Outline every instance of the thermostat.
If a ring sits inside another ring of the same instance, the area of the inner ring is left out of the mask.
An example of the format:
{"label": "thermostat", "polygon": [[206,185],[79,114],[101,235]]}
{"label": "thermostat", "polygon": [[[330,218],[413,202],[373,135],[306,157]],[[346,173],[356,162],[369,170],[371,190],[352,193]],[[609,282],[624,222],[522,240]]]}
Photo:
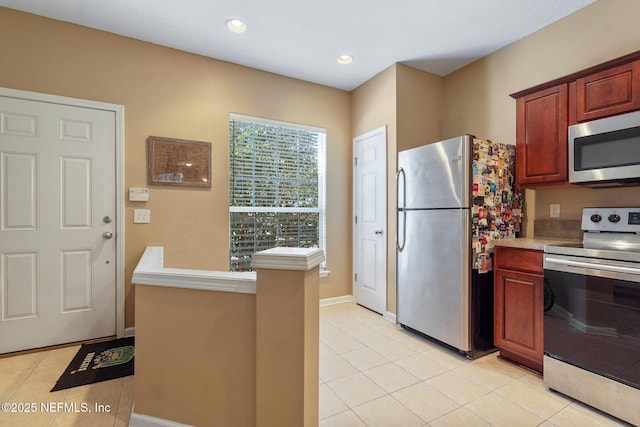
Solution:
{"label": "thermostat", "polygon": [[148,201],[149,199],[149,189],[147,188],[139,188],[131,187],[129,190],[129,200],[132,201]]}

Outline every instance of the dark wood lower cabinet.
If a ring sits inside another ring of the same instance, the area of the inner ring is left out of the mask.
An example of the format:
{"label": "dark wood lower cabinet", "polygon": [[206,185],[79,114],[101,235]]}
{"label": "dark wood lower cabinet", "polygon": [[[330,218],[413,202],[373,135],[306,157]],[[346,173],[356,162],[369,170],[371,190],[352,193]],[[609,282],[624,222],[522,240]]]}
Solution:
{"label": "dark wood lower cabinet", "polygon": [[495,259],[494,290],[494,345],[500,349],[500,355],[537,371],[542,372],[543,356],[543,311],[544,283],[542,259],[543,255],[541,251],[504,247],[496,247],[494,255]]}

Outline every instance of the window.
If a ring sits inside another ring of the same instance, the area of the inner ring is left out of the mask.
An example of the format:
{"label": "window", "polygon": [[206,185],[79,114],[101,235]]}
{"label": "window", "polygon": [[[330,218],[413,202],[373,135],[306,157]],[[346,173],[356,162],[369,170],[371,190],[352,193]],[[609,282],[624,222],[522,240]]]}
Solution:
{"label": "window", "polygon": [[230,271],[251,271],[251,257],[255,252],[278,246],[324,248],[324,230],[325,214],[324,201],[325,149],[326,131],[322,129],[231,114],[229,122],[229,174],[230,254]]}

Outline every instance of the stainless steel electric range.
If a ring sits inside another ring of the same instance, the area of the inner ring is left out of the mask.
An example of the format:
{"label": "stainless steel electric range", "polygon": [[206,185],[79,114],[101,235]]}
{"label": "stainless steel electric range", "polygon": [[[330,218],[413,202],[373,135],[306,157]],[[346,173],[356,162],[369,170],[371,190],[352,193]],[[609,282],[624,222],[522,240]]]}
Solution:
{"label": "stainless steel electric range", "polygon": [[583,245],[549,246],[545,248],[544,271],[544,382],[549,387],[636,425],[640,424],[640,302],[640,208],[584,208],[582,217]]}

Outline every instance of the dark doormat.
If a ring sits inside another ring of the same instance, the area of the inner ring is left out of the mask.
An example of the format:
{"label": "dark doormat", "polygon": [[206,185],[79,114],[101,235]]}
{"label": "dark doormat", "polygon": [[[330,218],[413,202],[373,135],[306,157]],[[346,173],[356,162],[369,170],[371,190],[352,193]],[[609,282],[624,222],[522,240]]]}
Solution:
{"label": "dark doormat", "polygon": [[82,345],[80,349],[53,388],[51,392],[83,385],[95,383],[127,376],[134,374],[134,337],[128,337],[115,340]]}

